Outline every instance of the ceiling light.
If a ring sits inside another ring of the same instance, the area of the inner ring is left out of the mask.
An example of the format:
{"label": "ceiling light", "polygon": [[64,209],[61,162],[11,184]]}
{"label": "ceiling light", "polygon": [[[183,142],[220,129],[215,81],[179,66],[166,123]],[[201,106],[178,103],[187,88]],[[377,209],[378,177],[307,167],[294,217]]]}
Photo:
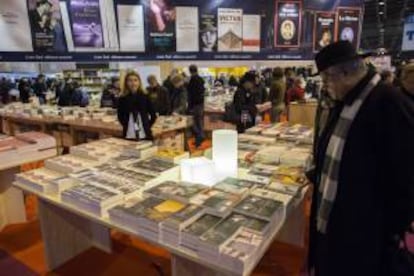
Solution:
{"label": "ceiling light", "polygon": [[381,11],[380,10],[379,15],[383,15],[384,13],[385,12]]}
{"label": "ceiling light", "polygon": [[381,1],[377,4],[381,5],[385,5],[385,2]]}

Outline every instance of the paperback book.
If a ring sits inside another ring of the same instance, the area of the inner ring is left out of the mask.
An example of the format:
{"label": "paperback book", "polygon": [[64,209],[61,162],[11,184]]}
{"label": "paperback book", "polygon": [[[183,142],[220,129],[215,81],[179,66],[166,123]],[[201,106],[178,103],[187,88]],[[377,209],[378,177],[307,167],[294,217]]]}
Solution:
{"label": "paperback book", "polygon": [[176,200],[183,202],[188,203],[192,202],[193,198],[199,194],[207,190],[206,186],[199,184],[181,182],[179,183],[171,181],[166,181],[152,188],[145,191],[146,194],[151,195],[155,197],[160,197],[166,199],[170,198]]}
{"label": "paperback book", "polygon": [[240,195],[225,192],[220,190],[215,189],[211,189],[198,194],[191,201],[191,203],[205,207],[207,212],[219,216],[225,216],[231,213],[232,209],[241,199]]}

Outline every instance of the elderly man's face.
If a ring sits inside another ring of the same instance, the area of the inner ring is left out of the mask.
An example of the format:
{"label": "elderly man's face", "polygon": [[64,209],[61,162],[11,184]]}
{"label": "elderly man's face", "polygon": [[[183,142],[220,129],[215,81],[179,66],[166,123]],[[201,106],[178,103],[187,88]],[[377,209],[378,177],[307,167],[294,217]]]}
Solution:
{"label": "elderly man's face", "polygon": [[320,74],[323,84],[324,89],[326,90],[330,97],[334,100],[342,100],[344,97],[346,92],[346,80],[347,82],[345,75],[341,71],[336,69],[335,67],[331,67],[324,71]]}

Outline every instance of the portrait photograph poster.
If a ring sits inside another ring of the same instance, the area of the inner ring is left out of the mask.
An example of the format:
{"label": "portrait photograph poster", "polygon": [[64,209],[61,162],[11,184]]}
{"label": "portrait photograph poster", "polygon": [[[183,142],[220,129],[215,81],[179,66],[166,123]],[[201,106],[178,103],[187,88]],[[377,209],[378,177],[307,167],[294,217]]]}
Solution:
{"label": "portrait photograph poster", "polygon": [[216,52],[217,50],[217,43],[218,39],[217,28],[217,16],[216,14],[208,13],[203,13],[202,15],[201,13],[200,28],[200,51],[203,52]]}
{"label": "portrait photograph poster", "polygon": [[302,5],[300,1],[276,1],[275,18],[275,47],[286,48],[296,48],[300,46],[301,42],[301,37],[302,21],[301,17],[302,11]]}
{"label": "portrait photograph poster", "polygon": [[146,0],[146,16],[148,16],[149,34],[149,41],[148,50],[152,52],[163,53],[170,53],[176,51],[176,13],[175,6],[170,3],[173,1],[165,0]]}
{"label": "portrait photograph poster", "polygon": [[336,20],[337,18],[336,13],[330,12],[315,12],[314,17],[314,21],[313,44],[313,52],[317,52],[332,42],[336,41]]}
{"label": "portrait photograph poster", "polygon": [[338,8],[337,17],[338,26],[337,31],[337,40],[347,40],[351,42],[355,48],[359,48],[360,37],[361,23],[361,13],[362,15],[361,9],[357,8],[343,8]]}

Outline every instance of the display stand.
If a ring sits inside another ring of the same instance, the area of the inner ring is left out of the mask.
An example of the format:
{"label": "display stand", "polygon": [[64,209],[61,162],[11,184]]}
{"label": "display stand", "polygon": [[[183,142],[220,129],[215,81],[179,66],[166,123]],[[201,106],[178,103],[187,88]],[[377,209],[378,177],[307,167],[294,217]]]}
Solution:
{"label": "display stand", "polygon": [[297,124],[301,124],[306,126],[313,127],[315,123],[316,111],[317,107],[317,103],[312,102],[310,103],[291,103],[289,106],[289,123],[292,125]]}
{"label": "display stand", "polygon": [[[45,242],[45,247],[47,262],[49,270],[53,270],[92,246],[111,253],[110,229],[113,229],[123,233],[137,237],[154,245],[162,247],[171,252],[172,258],[172,275],[180,276],[205,275],[229,276],[230,275],[236,275],[226,267],[217,265],[213,261],[202,259],[194,252],[180,247],[176,247],[166,244],[149,240],[134,233],[122,226],[118,225],[111,221],[106,217],[100,217],[74,207],[61,201],[57,196],[47,195],[29,188],[19,183],[14,183],[15,186],[27,192],[33,193],[39,197],[39,216],[41,224],[43,239]],[[257,257],[251,264],[246,267],[241,275],[250,275],[268,249],[275,239],[281,232],[287,233],[281,237],[283,241],[294,241],[297,237],[299,231],[295,231],[289,227],[299,227],[298,224],[289,223],[290,220],[296,220],[297,216],[290,215],[295,214],[295,210],[293,210],[286,215],[286,220],[282,221],[280,225],[272,230],[272,233],[259,250]],[[298,209],[297,212],[303,212],[303,201],[307,188],[302,191],[301,197],[296,199],[299,203],[295,205],[294,209]],[[281,230],[283,224],[286,230]],[[289,233],[295,233],[291,237]]]}

